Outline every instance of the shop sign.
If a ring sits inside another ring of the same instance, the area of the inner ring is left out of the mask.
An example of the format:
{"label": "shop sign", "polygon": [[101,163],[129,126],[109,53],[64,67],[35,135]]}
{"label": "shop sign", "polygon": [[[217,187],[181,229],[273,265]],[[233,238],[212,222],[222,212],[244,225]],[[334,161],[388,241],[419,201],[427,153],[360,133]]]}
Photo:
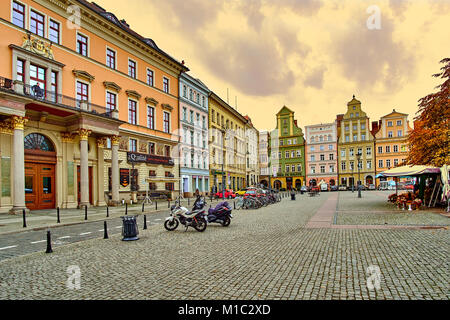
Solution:
{"label": "shop sign", "polygon": [[129,173],[129,169],[120,168],[120,185],[124,187],[127,187],[129,185],[130,181]]}
{"label": "shop sign", "polygon": [[173,166],[175,164],[174,163],[173,159],[169,157],[153,155],[149,154],[143,154],[131,152],[127,152],[127,161],[130,163],[134,162],[135,163],[143,163],[167,165]]}

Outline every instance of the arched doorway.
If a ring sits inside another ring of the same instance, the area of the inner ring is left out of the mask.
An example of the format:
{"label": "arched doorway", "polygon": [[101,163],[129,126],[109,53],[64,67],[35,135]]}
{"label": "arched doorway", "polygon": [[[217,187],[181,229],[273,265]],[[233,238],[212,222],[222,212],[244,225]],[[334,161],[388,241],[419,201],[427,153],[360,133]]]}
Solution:
{"label": "arched doorway", "polygon": [[316,186],[317,184],[317,183],[316,179],[312,179],[309,181],[309,185],[312,186]]}
{"label": "arched doorway", "polygon": [[55,208],[56,198],[56,177],[55,173],[56,157],[56,152],[53,143],[44,135],[37,133],[31,133],[24,138],[25,170],[25,199],[26,207],[31,210],[50,209]]}
{"label": "arched doorway", "polygon": [[267,180],[262,180],[261,182],[260,180],[260,185],[261,185],[265,188],[269,187],[268,186],[268,184]]}
{"label": "arched doorway", "polygon": [[277,180],[275,180],[274,183],[274,189],[278,189],[277,190],[281,189],[282,185],[281,181]]}
{"label": "arched doorway", "polygon": [[335,180],[334,179],[330,179],[329,184],[330,182],[330,186],[334,186],[335,184]]}
{"label": "arched doorway", "polygon": [[302,185],[302,183],[300,179],[296,179],[295,182],[295,187],[298,191],[301,187]]}
{"label": "arched doorway", "polygon": [[370,175],[366,177],[366,185],[374,184],[373,183],[373,177]]}

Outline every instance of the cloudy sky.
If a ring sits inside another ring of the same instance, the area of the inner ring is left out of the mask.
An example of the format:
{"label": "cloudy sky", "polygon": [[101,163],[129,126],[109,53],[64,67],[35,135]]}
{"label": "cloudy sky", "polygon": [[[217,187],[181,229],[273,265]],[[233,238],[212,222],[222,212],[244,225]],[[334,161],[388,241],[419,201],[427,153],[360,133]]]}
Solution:
{"label": "cloudy sky", "polygon": [[158,46],[179,60],[184,60],[192,75],[201,79],[210,89],[226,100],[228,87],[230,105],[235,106],[235,96],[239,113],[250,116],[258,130],[272,130],[276,124],[275,115],[284,104],[293,110],[300,126],[334,121],[337,114],[346,112],[346,105],[354,93],[373,122],[394,109],[408,114],[411,121],[417,110],[417,100],[433,91],[440,82],[430,76],[439,71],[441,58],[450,57],[450,0],[213,0],[93,0],[125,21],[141,35],[152,38]]}

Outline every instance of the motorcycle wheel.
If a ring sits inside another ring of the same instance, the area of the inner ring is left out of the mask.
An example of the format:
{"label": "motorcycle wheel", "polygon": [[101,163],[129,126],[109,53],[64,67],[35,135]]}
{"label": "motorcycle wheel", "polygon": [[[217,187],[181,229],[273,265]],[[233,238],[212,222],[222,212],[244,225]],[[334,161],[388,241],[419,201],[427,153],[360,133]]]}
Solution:
{"label": "motorcycle wheel", "polygon": [[173,231],[177,228],[179,224],[178,220],[174,219],[173,221],[167,220],[165,221],[164,225],[165,229],[169,231]]}
{"label": "motorcycle wheel", "polygon": [[197,218],[197,225],[196,223],[193,227],[199,232],[202,232],[206,230],[207,224],[206,220],[203,218]]}
{"label": "motorcycle wheel", "polygon": [[222,224],[223,227],[228,227],[230,225],[231,221],[230,217],[228,216],[227,215],[224,219],[223,223]]}

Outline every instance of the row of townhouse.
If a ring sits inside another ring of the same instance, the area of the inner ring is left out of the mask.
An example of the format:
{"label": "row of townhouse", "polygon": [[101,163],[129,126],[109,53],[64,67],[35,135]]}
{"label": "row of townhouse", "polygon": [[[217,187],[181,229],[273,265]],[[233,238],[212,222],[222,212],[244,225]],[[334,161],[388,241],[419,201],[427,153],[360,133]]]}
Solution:
{"label": "row of townhouse", "polygon": [[[259,180],[259,168],[256,156],[259,135],[249,119],[243,116],[209,89],[203,82],[188,74],[189,68],[163,51],[152,39],[141,36],[131,29],[128,23],[94,3],[83,0],[6,0],[0,2],[0,57],[0,212],[16,213],[29,210],[115,205],[123,201],[136,200],[146,194],[174,197],[179,194],[192,195],[197,189],[204,194],[223,186],[235,189],[243,187]],[[223,132],[225,141],[222,145],[218,134]]]}
{"label": "row of townhouse", "polygon": [[261,184],[277,189],[316,185],[320,184],[354,186],[361,184],[368,185],[373,184],[378,185],[377,174],[388,169],[405,163],[408,151],[408,135],[411,130],[408,119],[408,115],[394,110],[377,121],[370,123],[367,115],[361,108],[361,102],[354,97],[347,105],[347,113],[339,114],[333,123],[318,124],[305,127],[305,138],[294,117],[294,112],[284,106],[277,115],[277,128],[271,132],[260,132],[260,164]]}

